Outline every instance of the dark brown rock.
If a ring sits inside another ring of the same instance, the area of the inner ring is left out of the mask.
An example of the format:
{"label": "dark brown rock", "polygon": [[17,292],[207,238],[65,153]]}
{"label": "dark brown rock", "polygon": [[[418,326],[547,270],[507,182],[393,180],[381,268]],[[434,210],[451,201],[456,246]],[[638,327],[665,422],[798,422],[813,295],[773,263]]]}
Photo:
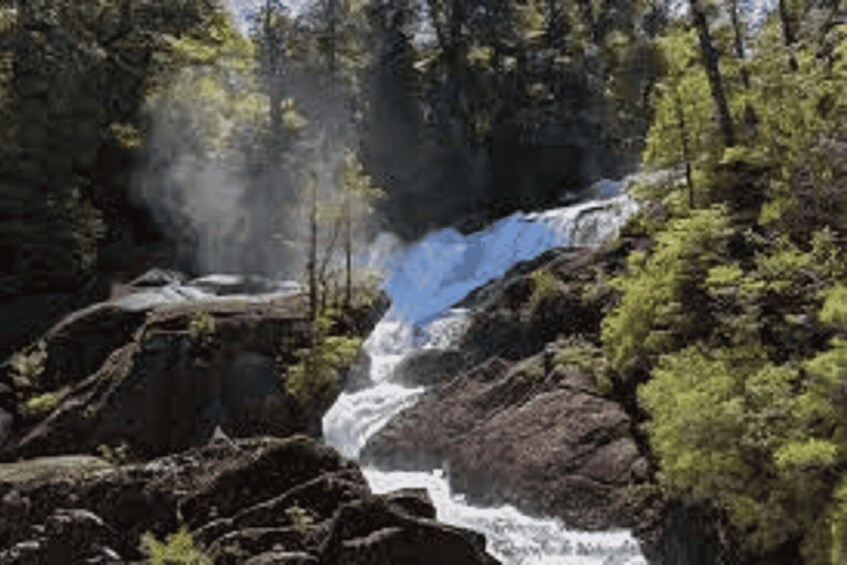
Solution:
{"label": "dark brown rock", "polygon": [[114,468],[95,458],[55,458],[0,465],[0,547],[8,548],[0,554],[0,563],[109,562],[139,561],[145,557],[139,550],[141,535],[149,531],[162,540],[185,523],[191,528],[196,547],[217,563],[378,564],[434,563],[480,565],[497,563],[484,553],[485,541],[480,535],[434,522],[434,510],[424,492],[407,491],[376,497],[371,494],[358,467],[342,459],[337,453],[304,436],[285,440],[264,438],[218,443],[142,464]]}
{"label": "dark brown rock", "polygon": [[528,510],[561,517],[570,527],[593,529],[634,526],[638,520],[630,489],[647,478],[647,465],[630,433],[631,420],[618,404],[595,393],[592,380],[577,374],[542,374],[538,357],[511,367],[503,361],[494,360],[425,395],[417,405],[406,410],[373,438],[363,453],[363,459],[393,468],[429,469],[447,466],[452,486],[474,500],[487,503],[510,502]]}

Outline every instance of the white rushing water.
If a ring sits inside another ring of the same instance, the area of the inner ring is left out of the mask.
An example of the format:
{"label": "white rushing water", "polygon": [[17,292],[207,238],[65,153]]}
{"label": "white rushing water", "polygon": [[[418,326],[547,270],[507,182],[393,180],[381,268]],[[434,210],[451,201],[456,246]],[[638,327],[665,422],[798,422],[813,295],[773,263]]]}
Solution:
{"label": "white rushing water", "polygon": [[[364,346],[371,359],[371,387],[343,394],[323,419],[325,440],[348,457],[356,459],[368,440],[402,410],[414,404],[425,388],[407,388],[393,381],[393,373],[402,360],[417,350],[428,348],[443,349],[455,343],[467,326],[468,312],[452,307],[470,292],[505,273],[517,263],[535,258],[550,249],[565,246],[596,246],[615,233],[638,208],[622,191],[622,183],[605,182],[594,187],[597,200],[536,214],[515,214],[480,232],[465,236],[451,229],[442,230],[393,255],[385,265],[387,276],[384,288],[392,300],[392,308],[378,324]],[[364,469],[373,490],[380,494],[403,488],[427,488],[442,522],[485,533],[490,553],[510,565],[645,565],[637,541],[627,532],[586,533],[569,530],[559,520],[528,517],[512,507],[479,508],[468,505],[460,494],[452,493],[443,473],[388,472]]]}

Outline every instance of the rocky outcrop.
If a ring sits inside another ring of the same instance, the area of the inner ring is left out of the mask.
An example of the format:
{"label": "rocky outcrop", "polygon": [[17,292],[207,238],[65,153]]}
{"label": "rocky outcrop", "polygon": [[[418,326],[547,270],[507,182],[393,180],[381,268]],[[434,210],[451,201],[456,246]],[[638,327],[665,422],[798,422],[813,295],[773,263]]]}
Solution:
{"label": "rocky outcrop", "polygon": [[496,564],[485,552],[482,536],[434,522],[435,511],[425,493],[412,491],[380,496],[372,495],[359,469],[332,450],[302,436],[283,440],[260,438],[233,442],[223,441],[141,465],[114,467],[93,458],[59,458],[0,466],[0,548],[0,564],[66,562],[121,563],[143,559],[141,536],[147,532],[161,539],[185,526],[197,548],[218,563],[298,563],[391,565],[437,563],[463,565]]}
{"label": "rocky outcrop", "polygon": [[[611,304],[611,292],[603,283],[618,267],[615,254],[599,256],[589,249],[566,250],[558,249],[547,252],[537,259],[516,266],[502,278],[485,285],[467,297],[460,305],[474,311],[473,321],[458,347],[476,364],[495,356],[514,361],[526,358],[539,352],[549,343],[564,335],[597,336],[606,310]],[[558,285],[554,292],[547,294],[537,289],[534,274],[544,270],[557,277]]]}
{"label": "rocky outcrop", "polygon": [[[312,342],[305,299],[284,289],[270,289],[271,294],[254,296],[230,294],[233,288],[210,288],[217,281],[209,280],[204,291],[197,285],[184,285],[167,273],[153,273],[126,286],[116,298],[72,314],[45,334],[37,347],[44,355],[44,368],[22,396],[53,395],[60,404],[44,420],[26,421],[14,444],[4,453],[7,459],[76,453],[91,453],[100,448],[121,448],[136,458],[151,458],[205,443],[217,427],[233,438],[268,434],[283,437],[296,433],[320,434],[321,406],[305,406],[286,392],[284,368],[298,361],[298,353]],[[384,297],[378,295],[373,302],[362,303],[338,318],[332,332],[369,332],[369,323],[386,307]]]}
{"label": "rocky outcrop", "polygon": [[[606,280],[619,271],[626,249],[616,248],[595,252],[588,250],[554,250],[533,261],[515,266],[506,276],[475,291],[460,304],[471,311],[472,321],[455,351],[424,351],[410,357],[398,369],[398,378],[412,385],[429,387],[417,404],[405,410],[372,438],[361,454],[364,461],[379,467],[409,470],[446,469],[452,487],[476,502],[491,505],[510,503],[528,512],[559,517],[571,528],[586,529],[634,528],[654,537],[662,528],[660,502],[643,495],[651,480],[651,469],[636,432],[636,421],[606,373],[601,349],[596,347],[603,316],[615,298]],[[562,350],[577,347],[568,359]],[[567,339],[578,339],[579,346],[569,345]],[[554,280],[542,281],[539,272]],[[638,244],[624,241],[619,247]]]}
{"label": "rocky outcrop", "polygon": [[647,480],[648,466],[630,432],[631,419],[617,403],[598,394],[591,375],[556,369],[546,375],[540,370],[541,358],[534,358],[515,366],[496,358],[428,393],[413,408],[409,408],[371,439],[363,454],[363,459],[381,466],[419,470],[447,466],[453,488],[482,503],[509,502],[541,514],[560,516],[569,526],[587,529],[634,526],[638,520],[638,501],[632,497],[631,487]]}
{"label": "rocky outcrop", "polygon": [[[124,444],[136,457],[149,457],[180,450],[206,441],[218,425],[235,437],[263,434],[284,436],[309,430],[309,416],[286,394],[276,366],[277,358],[284,363],[296,362],[295,352],[309,344],[310,327],[302,312],[288,304],[252,306],[219,304],[186,306],[153,315],[131,342],[111,353],[101,368],[75,386],[57,410],[22,437],[13,455],[27,457],[93,451],[100,445],[115,447]],[[189,329],[192,316],[209,316],[213,328],[208,336],[198,336]]]}

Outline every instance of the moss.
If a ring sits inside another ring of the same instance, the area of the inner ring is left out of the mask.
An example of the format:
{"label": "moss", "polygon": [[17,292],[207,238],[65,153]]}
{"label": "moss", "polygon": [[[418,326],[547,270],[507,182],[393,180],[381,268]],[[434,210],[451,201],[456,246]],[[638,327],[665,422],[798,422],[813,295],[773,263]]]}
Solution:
{"label": "moss", "polygon": [[556,276],[556,275],[547,268],[542,268],[533,272],[530,277],[533,284],[533,288],[529,303],[531,309],[534,310],[545,301],[556,296],[562,292],[564,288],[563,284]]}

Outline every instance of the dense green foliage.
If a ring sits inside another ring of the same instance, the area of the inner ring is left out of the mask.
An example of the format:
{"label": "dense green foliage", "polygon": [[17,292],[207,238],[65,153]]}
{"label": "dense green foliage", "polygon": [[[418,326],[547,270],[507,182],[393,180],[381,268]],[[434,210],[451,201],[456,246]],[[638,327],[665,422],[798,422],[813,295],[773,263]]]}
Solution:
{"label": "dense green foliage", "polygon": [[728,518],[727,542],[740,552],[741,560],[759,558],[802,559],[804,563],[836,565],[847,559],[845,490],[847,453],[844,384],[847,373],[847,292],[847,254],[843,243],[847,233],[844,117],[847,58],[845,26],[838,26],[827,6],[798,1],[790,6],[795,40],[788,44],[777,12],[755,32],[735,36],[742,43],[752,37],[752,57],[731,48],[732,31],[710,24],[722,55],[719,65],[736,135],[731,145],[713,117],[719,110],[700,36],[682,20],[660,39],[666,70],[654,90],[655,117],[647,139],[645,162],[657,168],[677,167],[680,180],[639,188],[639,195],[652,203],[633,229],[653,239],[651,248],[631,254],[626,272],[611,283],[621,293],[618,305],[605,318],[602,338],[610,360],[622,378],[641,383],[638,394],[651,447],[657,457],[660,482],[671,496],[711,505]]}

